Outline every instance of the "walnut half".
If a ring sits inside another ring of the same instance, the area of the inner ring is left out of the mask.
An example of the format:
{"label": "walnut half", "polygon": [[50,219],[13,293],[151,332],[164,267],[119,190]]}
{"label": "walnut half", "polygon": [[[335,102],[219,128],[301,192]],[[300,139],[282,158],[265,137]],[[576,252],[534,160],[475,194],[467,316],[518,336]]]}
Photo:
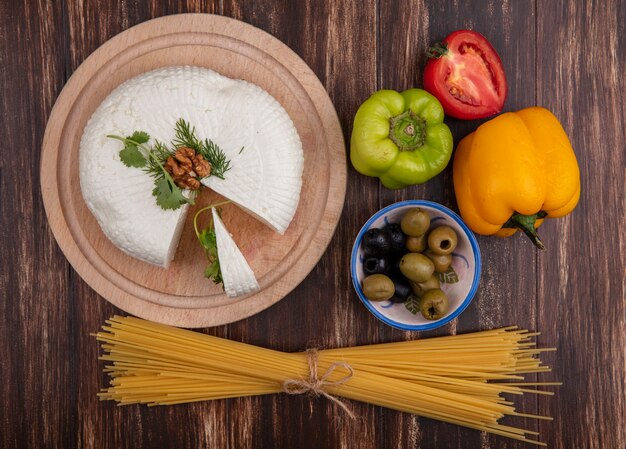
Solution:
{"label": "walnut half", "polygon": [[211,165],[201,154],[197,154],[192,148],[186,147],[179,147],[173,155],[168,157],[164,166],[166,170],[171,176],[177,186],[184,189],[194,190],[198,190],[201,185],[198,178],[203,178],[210,175],[211,171]]}
{"label": "walnut half", "polygon": [[197,154],[195,158],[193,168],[198,177],[203,178],[209,176],[211,173],[211,165],[201,154]]}

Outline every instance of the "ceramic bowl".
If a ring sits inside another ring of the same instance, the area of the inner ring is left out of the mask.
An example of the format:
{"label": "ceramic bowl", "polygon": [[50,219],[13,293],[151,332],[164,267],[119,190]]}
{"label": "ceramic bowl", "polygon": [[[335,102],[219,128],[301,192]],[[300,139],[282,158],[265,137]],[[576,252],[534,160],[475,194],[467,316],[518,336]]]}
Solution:
{"label": "ceramic bowl", "polygon": [[[355,240],[351,256],[351,273],[353,284],[358,296],[371,313],[386,324],[402,330],[417,331],[431,330],[444,325],[460,315],[468,306],[474,297],[479,283],[481,268],[481,259],[479,247],[474,235],[458,215],[443,205],[425,200],[407,200],[387,206],[376,213],[362,227]],[[402,217],[408,210],[415,207],[419,207],[427,211],[431,218],[431,229],[444,225],[452,227],[458,235],[458,245],[453,253],[452,266],[453,270],[440,276],[442,290],[447,294],[450,304],[449,312],[440,319],[432,321],[424,318],[419,310],[417,298],[403,303],[394,303],[390,301],[370,301],[364,296],[361,286],[362,281],[366,276],[363,270],[364,257],[361,242],[366,231],[372,228],[381,228],[390,223],[400,223]]]}

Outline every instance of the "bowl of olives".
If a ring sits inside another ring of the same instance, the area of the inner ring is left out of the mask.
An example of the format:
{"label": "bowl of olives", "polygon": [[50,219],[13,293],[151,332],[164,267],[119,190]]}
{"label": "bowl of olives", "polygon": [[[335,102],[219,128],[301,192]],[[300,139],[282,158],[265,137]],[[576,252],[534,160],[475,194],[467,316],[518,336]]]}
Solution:
{"label": "bowl of olives", "polygon": [[422,200],[407,200],[387,206],[372,216],[361,229],[355,240],[351,257],[351,272],[353,284],[358,296],[367,308],[379,319],[389,325],[402,330],[421,331],[435,329],[453,320],[467,308],[476,293],[480,277],[481,265],[480,251],[475,236],[456,213],[438,203]]}

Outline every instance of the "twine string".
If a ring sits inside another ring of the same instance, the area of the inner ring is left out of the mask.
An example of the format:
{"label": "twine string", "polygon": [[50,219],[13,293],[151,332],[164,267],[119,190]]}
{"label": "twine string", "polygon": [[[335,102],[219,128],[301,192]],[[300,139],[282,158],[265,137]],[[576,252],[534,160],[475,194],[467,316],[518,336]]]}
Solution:
{"label": "twine string", "polygon": [[[320,377],[318,377],[318,351],[314,347],[306,351],[307,360],[309,368],[309,375],[308,379],[288,379],[283,382],[282,386],[285,393],[292,395],[307,394],[315,396],[323,396],[339,406],[353,419],[356,417],[348,406],[341,400],[325,391],[325,387],[342,385],[350,380],[354,374],[352,367],[347,362],[335,362],[329,366],[325,373]],[[348,373],[343,377],[335,381],[328,380],[332,374],[338,368],[344,368]]]}

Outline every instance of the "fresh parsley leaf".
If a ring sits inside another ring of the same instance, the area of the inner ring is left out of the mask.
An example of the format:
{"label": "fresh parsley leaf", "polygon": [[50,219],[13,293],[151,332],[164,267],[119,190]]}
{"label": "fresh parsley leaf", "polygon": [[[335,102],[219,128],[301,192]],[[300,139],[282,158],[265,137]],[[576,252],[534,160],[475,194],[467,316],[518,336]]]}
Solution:
{"label": "fresh parsley leaf", "polygon": [[203,213],[208,212],[215,208],[219,215],[219,207],[230,203],[230,201],[225,201],[203,207],[196,212],[193,221],[195,231],[198,239],[204,251],[208,261],[208,264],[203,275],[209,279],[212,279],[215,284],[222,284],[223,282],[217,246],[217,241],[213,219],[210,221],[209,226],[201,230],[199,229],[198,222],[198,217]]}
{"label": "fresh parsley leaf", "polygon": [[[187,203],[192,204],[194,203],[193,199],[187,198],[183,195],[181,190],[174,182],[171,176],[164,168],[160,158],[165,157],[167,150],[164,146],[157,141],[153,150],[146,144],[151,137],[143,131],[136,131],[130,136],[125,138],[117,135],[108,135],[107,137],[122,141],[125,147],[119,153],[122,161],[126,166],[142,168],[149,173],[155,180],[155,186],[152,193],[156,198],[156,203],[165,210],[174,210]],[[154,154],[155,148],[159,155]]]}
{"label": "fresh parsley leaf", "polygon": [[147,162],[146,159],[137,146],[129,142],[127,142],[124,147],[119,153],[120,158],[123,164],[129,167],[141,168],[145,166]]}
{"label": "fresh parsley leaf", "polygon": [[163,210],[173,210],[177,209],[182,205],[186,203],[193,203],[193,201],[183,196],[181,189],[167,176],[167,177],[162,178],[155,181],[155,187],[152,193],[156,198],[156,202]]}
{"label": "fresh parsley leaf", "polygon": [[129,137],[126,138],[139,144],[147,143],[150,139],[150,138],[149,134],[144,131],[136,131]]}
{"label": "fresh parsley leaf", "polygon": [[220,284],[224,282],[221,276],[221,272],[219,263],[216,259],[215,261],[209,263],[205,269],[204,276],[208,279],[212,280],[216,284]]}
{"label": "fresh parsley leaf", "polygon": [[211,228],[205,228],[199,233],[198,238],[200,242],[204,249],[211,252],[211,255],[215,255],[217,254],[216,250],[217,246],[216,237],[215,231]]}
{"label": "fresh parsley leaf", "polygon": [[208,264],[204,272],[204,276],[209,279],[212,279],[215,284],[219,284],[223,282],[217,250],[217,244],[215,231],[213,225],[204,229],[197,234],[199,240],[208,259]]}

